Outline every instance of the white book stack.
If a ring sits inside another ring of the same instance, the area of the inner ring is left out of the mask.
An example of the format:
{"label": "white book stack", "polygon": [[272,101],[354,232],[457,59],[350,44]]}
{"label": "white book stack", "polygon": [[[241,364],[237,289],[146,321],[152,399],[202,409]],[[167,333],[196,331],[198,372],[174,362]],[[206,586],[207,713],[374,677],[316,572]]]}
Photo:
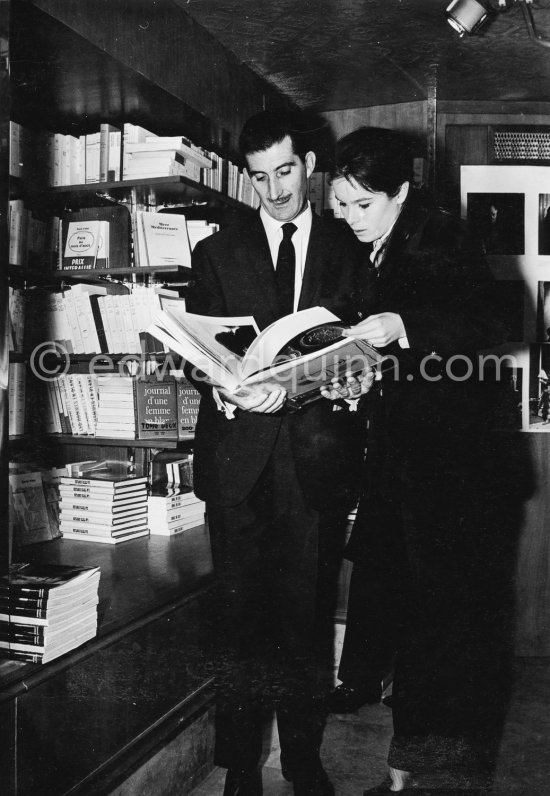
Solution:
{"label": "white book stack", "polygon": [[132,377],[114,374],[97,377],[98,400],[97,417],[95,432],[96,437],[106,437],[124,439],[134,439],[136,432],[136,423],[135,419],[133,381]]}
{"label": "white book stack", "polygon": [[83,644],[97,635],[97,612],[100,572],[99,567],[83,567],[58,564],[46,564],[38,562],[33,564],[13,564],[9,574],[0,577],[0,648],[7,657],[28,662],[45,663]]}
{"label": "white book stack", "polygon": [[124,142],[123,171],[123,180],[160,176],[183,176],[200,183],[202,172],[212,168],[211,160],[198,148],[182,136],[159,137],[152,134],[133,136],[143,140],[131,141],[128,136]]}
{"label": "white book stack", "polygon": [[101,473],[97,472],[92,475],[86,474],[81,478],[77,477],[61,476],[59,488],[60,498],[60,522],[59,527],[65,539],[113,544],[148,535],[147,479],[143,477],[129,476],[115,476],[110,473]]}
{"label": "white book stack", "polygon": [[193,250],[197,242],[213,234],[219,230],[219,225],[200,219],[195,220],[191,219],[187,221],[187,229],[191,250]]}
{"label": "white book stack", "polygon": [[204,524],[205,520],[205,503],[199,499],[189,487],[182,487],[181,490],[166,490],[165,494],[148,496],[148,511],[150,531],[151,535],[158,535],[169,536],[178,534]]}

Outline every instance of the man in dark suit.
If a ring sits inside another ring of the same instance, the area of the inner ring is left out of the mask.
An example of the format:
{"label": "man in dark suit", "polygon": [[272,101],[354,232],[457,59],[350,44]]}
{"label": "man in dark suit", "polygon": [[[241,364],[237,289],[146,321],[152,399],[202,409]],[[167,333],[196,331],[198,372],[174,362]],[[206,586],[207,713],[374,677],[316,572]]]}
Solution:
{"label": "man in dark suit", "polygon": [[[216,763],[228,768],[224,796],[258,796],[261,792],[262,711],[275,706],[284,776],[292,782],[296,796],[329,796],[335,792],[318,758],[326,714],[318,685],[321,615],[330,609],[319,605],[336,581],[347,513],[353,504],[363,451],[361,422],[347,405],[336,407],[321,399],[293,413],[285,406],[286,392],[281,387],[247,389],[234,395],[199,384],[202,396],[195,440],[195,491],[207,504],[214,563],[220,590],[219,605],[218,701],[216,719]],[[315,165],[315,154],[304,146],[303,137],[289,118],[262,112],[246,123],[239,144],[261,204],[259,212],[197,244],[193,253],[194,288],[186,303],[189,312],[219,316],[253,316],[261,330],[287,313],[319,305],[325,306],[346,322],[353,322],[352,299],[360,261],[360,248],[343,223],[313,215],[307,199],[307,183]]]}

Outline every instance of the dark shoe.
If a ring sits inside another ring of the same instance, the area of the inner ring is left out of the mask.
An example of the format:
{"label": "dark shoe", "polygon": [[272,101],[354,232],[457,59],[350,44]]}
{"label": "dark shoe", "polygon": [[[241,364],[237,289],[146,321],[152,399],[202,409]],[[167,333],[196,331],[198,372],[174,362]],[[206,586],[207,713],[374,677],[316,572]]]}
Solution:
{"label": "dark shoe", "polygon": [[327,775],[320,761],[317,761],[314,765],[301,768],[291,772],[291,781],[293,782],[294,796],[334,796],[335,793],[334,788]]}
{"label": "dark shoe", "polygon": [[262,796],[263,794],[261,771],[256,769],[241,771],[243,770],[229,769],[227,772],[223,796]]}
{"label": "dark shoe", "polygon": [[375,704],[380,702],[382,691],[382,686],[380,682],[369,686],[352,687],[343,683],[331,691],[328,697],[328,708],[331,713],[348,713],[356,711],[364,704]]}

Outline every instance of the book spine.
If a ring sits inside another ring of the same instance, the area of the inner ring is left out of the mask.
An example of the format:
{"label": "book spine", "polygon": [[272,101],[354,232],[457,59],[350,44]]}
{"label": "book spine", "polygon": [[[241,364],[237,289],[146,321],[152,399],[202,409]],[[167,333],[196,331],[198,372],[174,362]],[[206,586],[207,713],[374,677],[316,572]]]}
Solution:
{"label": "book spine", "polygon": [[86,183],[92,183],[99,182],[100,170],[100,132],[90,134],[86,135],[85,140]]}
{"label": "book spine", "polygon": [[19,435],[24,434],[25,430],[26,381],[26,363],[22,362],[16,362],[14,363],[9,363],[8,376],[9,430],[9,435]]}
{"label": "book spine", "polygon": [[74,302],[74,306],[82,341],[83,353],[92,354],[100,352],[100,346],[97,333],[89,294],[83,291],[72,290],[71,295]]}

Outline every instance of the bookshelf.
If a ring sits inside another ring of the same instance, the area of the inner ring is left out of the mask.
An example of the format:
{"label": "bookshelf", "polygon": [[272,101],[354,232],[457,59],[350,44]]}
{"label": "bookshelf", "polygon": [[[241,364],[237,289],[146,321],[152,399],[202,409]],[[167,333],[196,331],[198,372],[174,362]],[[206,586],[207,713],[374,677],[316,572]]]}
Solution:
{"label": "bookshelf", "polygon": [[[143,8],[117,0],[104,6],[100,26],[93,3],[85,2],[77,15],[68,0],[13,0],[10,10],[11,119],[22,131],[10,159],[9,199],[18,201],[41,222],[54,215],[93,207],[98,219],[115,207],[155,209],[184,214],[188,218],[213,218],[222,226],[236,214],[251,213],[249,206],[223,191],[186,176],[166,176],[50,185],[37,142],[89,136],[108,124],[121,131],[126,123],[143,128],[158,136],[185,136],[201,150],[236,162],[237,138],[245,118],[265,107],[288,107],[289,101],[239,62],[170,0],[159,0],[145,35],[140,34]],[[34,458],[33,443],[41,456],[63,457],[102,458],[127,459],[130,449],[137,473],[147,473],[155,450],[189,450],[189,440],[119,438],[78,433],[45,433],[35,385],[27,378],[27,398],[35,401],[33,427],[10,439],[10,454],[19,462]],[[183,296],[189,284],[189,270],[178,266],[132,266],[131,262],[112,261],[111,267],[76,271],[53,267],[53,261],[42,266],[34,259],[31,263],[10,262],[7,272],[11,285],[26,292],[70,290],[77,285],[167,285]],[[82,373],[98,355],[67,354],[69,373]],[[28,346],[12,351],[9,363],[31,371]],[[170,64],[154,55],[169,46],[182,57]],[[106,355],[114,372],[125,355],[118,350]],[[161,361],[162,357],[147,353],[142,357],[150,362]]]}
{"label": "bookshelf", "polygon": [[[174,538],[144,537],[116,546],[56,539],[17,551],[19,560],[97,563],[101,568],[98,638],[44,666],[10,661],[0,663],[0,719],[6,728],[6,742],[0,746],[0,766],[6,774],[3,784],[8,796],[30,796],[37,793],[76,794],[111,793],[167,743],[180,745],[183,769],[178,772],[182,788],[212,766],[212,685],[209,662],[208,629],[213,580],[207,527],[201,526]],[[140,125],[157,135],[186,135],[196,144],[235,160],[237,137],[246,118],[263,108],[288,106],[288,101],[229,53],[171,0],[156,0],[153,15],[142,4],[116,0],[103,3],[98,15],[96,0],[75,4],[67,0],[12,0],[10,7],[11,120],[35,132],[46,131],[81,136],[96,132],[102,123]],[[234,215],[250,212],[241,202],[187,177],[179,176],[52,186],[32,178],[11,177],[7,198],[23,200],[40,215],[88,207],[105,208],[120,204],[158,206],[196,218],[203,214],[222,225]],[[20,462],[32,458],[71,461],[108,457],[121,462],[131,458],[138,472],[145,472],[155,451],[173,455],[190,450],[193,441],[143,440],[44,433],[40,403],[36,405],[33,431],[4,442],[4,451]],[[184,295],[188,275],[179,268],[117,268],[75,272],[20,265],[12,261],[7,271],[12,286],[31,291],[122,281],[175,284]],[[91,355],[70,354],[70,367],[77,371],[88,366]],[[28,363],[28,350],[12,352],[11,363]],[[124,354],[107,354],[116,369]],[[79,748],[82,753],[66,755],[67,748]],[[158,58],[169,51],[177,56]]]}

